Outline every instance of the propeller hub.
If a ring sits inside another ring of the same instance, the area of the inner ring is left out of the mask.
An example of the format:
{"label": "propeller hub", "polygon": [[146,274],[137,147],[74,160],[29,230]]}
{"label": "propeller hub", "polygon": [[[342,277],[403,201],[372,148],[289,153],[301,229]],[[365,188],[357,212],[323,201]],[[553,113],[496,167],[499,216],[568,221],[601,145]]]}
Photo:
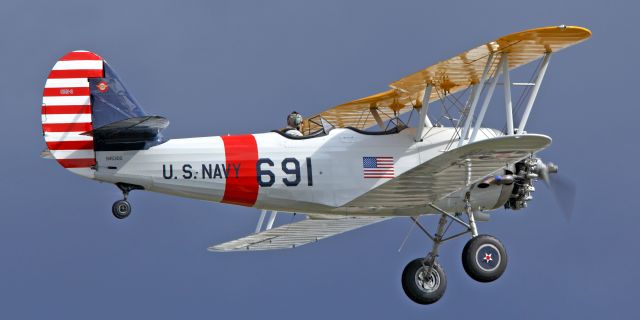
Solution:
{"label": "propeller hub", "polygon": [[553,182],[550,178],[550,174],[558,174],[558,165],[551,162],[545,164],[541,159],[532,157],[515,164],[516,172],[514,175],[516,178],[516,186],[509,200],[504,207],[516,210],[527,207],[527,202],[532,199],[532,192],[534,191],[533,184],[535,180],[542,180],[550,189],[556,200],[567,218],[568,220],[573,209],[575,197],[575,186],[570,180],[560,179],[560,176],[554,177]]}

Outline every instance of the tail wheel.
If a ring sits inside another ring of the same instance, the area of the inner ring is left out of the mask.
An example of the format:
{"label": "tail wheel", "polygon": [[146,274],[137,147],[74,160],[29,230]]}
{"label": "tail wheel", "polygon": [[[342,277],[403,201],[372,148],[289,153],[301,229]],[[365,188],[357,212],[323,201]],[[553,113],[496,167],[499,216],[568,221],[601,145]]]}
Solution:
{"label": "tail wheel", "polygon": [[425,305],[437,302],[444,294],[447,284],[446,276],[440,265],[436,263],[430,268],[429,265],[424,265],[424,258],[419,258],[410,262],[405,268],[402,275],[402,287],[408,297],[416,303]]}
{"label": "tail wheel", "polygon": [[130,203],[126,200],[119,200],[115,202],[114,203],[112,207],[112,212],[114,216],[118,219],[123,219],[129,216],[131,212],[131,207]]}
{"label": "tail wheel", "polygon": [[480,282],[490,282],[499,278],[505,272],[507,265],[507,256],[505,248],[497,238],[487,235],[479,235],[468,241],[463,250],[462,255],[462,262],[464,269],[469,276],[473,279]]}

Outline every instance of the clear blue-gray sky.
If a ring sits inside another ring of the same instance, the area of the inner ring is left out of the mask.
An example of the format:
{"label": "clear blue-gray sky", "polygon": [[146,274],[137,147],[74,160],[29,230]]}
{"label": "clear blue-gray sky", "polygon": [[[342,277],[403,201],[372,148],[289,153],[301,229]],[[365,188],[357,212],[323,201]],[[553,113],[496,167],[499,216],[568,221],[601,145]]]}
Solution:
{"label": "clear blue-gray sky", "polygon": [[[637,238],[637,132],[638,14],[636,2],[599,1],[388,1],[4,1],[0,10],[0,104],[5,116],[0,132],[3,137],[0,237],[0,319],[223,319],[263,317],[289,319],[363,318],[383,319],[502,318],[635,318],[640,277]],[[573,221],[565,222],[549,191],[540,184],[529,209],[517,212],[500,211],[480,226],[481,232],[496,235],[506,244],[510,265],[502,278],[491,284],[474,283],[463,271],[459,258],[466,238],[445,244],[440,258],[449,279],[447,292],[439,304],[423,307],[410,302],[401,290],[400,275],[407,262],[424,254],[430,244],[415,232],[402,253],[397,250],[410,224],[406,219],[389,221],[294,250],[244,254],[217,254],[206,252],[207,246],[252,232],[259,214],[255,209],[203,202],[144,192],[132,193],[133,215],[122,222],[111,217],[110,204],[121,196],[114,186],[86,180],[65,171],[55,162],[38,158],[44,147],[40,125],[41,92],[48,72],[60,55],[75,49],[93,50],[107,59],[147,111],[170,118],[169,138],[267,131],[281,126],[292,108],[309,115],[336,104],[384,90],[389,82],[499,36],[533,27],[562,24],[580,25],[591,29],[594,37],[553,57],[528,129],[553,136],[554,144],[543,156],[560,164],[562,173],[572,178],[579,188]]]}

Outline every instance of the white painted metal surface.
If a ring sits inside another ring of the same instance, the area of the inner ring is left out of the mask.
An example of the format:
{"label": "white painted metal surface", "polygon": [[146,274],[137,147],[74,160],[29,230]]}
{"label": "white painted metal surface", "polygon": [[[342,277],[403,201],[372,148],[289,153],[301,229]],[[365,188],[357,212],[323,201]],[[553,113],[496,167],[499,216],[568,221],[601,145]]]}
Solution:
{"label": "white painted metal surface", "polygon": [[535,82],[534,86],[530,95],[518,128],[518,133],[523,133],[527,122],[539,90],[547,69],[551,55],[551,53],[547,53],[544,57],[540,68],[537,73]]}
{"label": "white painted metal surface", "polygon": [[261,213],[255,230],[254,233],[257,233],[261,231],[262,227],[267,211],[268,210],[261,210]]}
{"label": "white painted metal surface", "polygon": [[498,82],[502,68],[498,67],[495,72],[495,74],[491,80],[491,84],[486,94],[480,111],[477,119],[475,122],[473,130],[468,143],[474,142],[480,129],[490,102],[493,96],[495,88]]}
{"label": "white painted metal surface", "polygon": [[[549,137],[538,135],[526,136],[506,136],[474,143],[453,150],[433,158],[406,172],[397,178],[374,189],[346,204],[351,214],[355,214],[359,210],[378,210],[382,211],[393,210],[399,215],[403,212],[422,211],[431,203],[435,203],[458,190],[464,190],[473,183],[503,168],[508,164],[512,164],[549,145],[551,141]],[[476,202],[474,207],[487,207],[495,204],[496,197],[493,203],[488,204]]]}
{"label": "white painted metal surface", "polygon": [[235,240],[209,247],[208,251],[250,251],[294,248],[306,244],[318,241],[325,238],[356,229],[368,225],[386,220],[388,218],[372,217],[339,217],[335,219],[309,219],[285,225],[266,231],[251,235]]}
{"label": "white painted metal surface", "polygon": [[417,142],[422,140],[425,129],[433,127],[433,125],[430,120],[428,116],[429,100],[432,90],[433,86],[426,86],[422,99],[423,103],[422,107],[420,109],[418,124],[416,130],[416,137],[414,140]]}
{"label": "white painted metal surface", "polygon": [[474,88],[473,94],[471,98],[470,103],[469,111],[466,118],[459,141],[458,146],[462,146],[467,138],[468,136],[468,131],[473,120],[474,115],[476,106],[483,89],[485,83],[487,79],[489,70],[493,64],[494,56],[492,52],[488,59],[479,82]]}
{"label": "white painted metal surface", "polygon": [[269,230],[272,229],[273,226],[278,212],[276,211],[271,211],[267,225],[265,230]]}
{"label": "white painted metal surface", "polygon": [[502,68],[502,72],[504,79],[504,91],[505,107],[507,130],[507,135],[512,135],[514,132],[512,104],[511,89],[510,74],[509,76],[508,55],[504,53],[501,58]]}
{"label": "white painted metal surface", "polygon": [[[248,205],[262,210],[343,215],[411,215],[428,213],[427,203],[436,201],[467,185],[459,182],[459,172],[447,162],[458,161],[460,157],[469,156],[477,160],[473,177],[475,181],[546,146],[549,140],[542,136],[530,136],[505,140],[497,130],[484,130],[478,139],[485,141],[455,149],[443,155],[442,149],[454,132],[454,128],[431,127],[421,142],[415,142],[415,129],[409,128],[396,134],[380,135],[366,135],[347,129],[333,129],[325,136],[300,140],[288,139],[277,133],[254,134],[259,158],[274,162],[274,166],[261,166],[272,171],[274,183],[270,186],[260,186],[254,203]],[[119,182],[143,186],[145,190],[217,202],[222,202],[227,188],[225,174],[231,179],[236,173],[225,157],[225,148],[221,136],[172,140],[147,150],[135,151],[96,151],[97,165],[95,175],[96,180],[114,183]],[[392,157],[395,178],[363,178],[363,158],[371,156]],[[299,183],[293,187],[284,183],[285,179],[293,179],[294,175],[286,173],[280,166],[287,159],[295,159],[302,165],[309,158],[312,170],[300,165]],[[440,159],[437,166],[428,163],[433,159]],[[364,196],[372,190],[376,190],[373,197]],[[212,174],[219,166],[223,173]],[[532,145],[527,142],[533,140],[542,142]],[[500,144],[509,141],[506,146]]]}

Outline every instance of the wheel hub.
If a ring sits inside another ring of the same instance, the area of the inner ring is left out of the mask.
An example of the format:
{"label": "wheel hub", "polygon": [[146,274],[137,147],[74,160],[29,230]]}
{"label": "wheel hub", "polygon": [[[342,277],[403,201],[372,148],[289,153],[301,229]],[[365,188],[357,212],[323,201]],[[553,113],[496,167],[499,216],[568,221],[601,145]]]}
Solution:
{"label": "wheel hub", "polygon": [[500,264],[501,260],[500,254],[498,248],[492,244],[484,244],[479,247],[476,252],[476,263],[482,270],[487,271],[492,271],[498,268]]}
{"label": "wheel hub", "polygon": [[415,276],[416,283],[421,290],[427,292],[432,292],[438,289],[440,283],[440,279],[439,275],[435,269],[431,267],[431,271],[429,275],[427,275],[429,268],[428,266],[424,266],[419,269]]}
{"label": "wheel hub", "polygon": [[118,209],[119,213],[124,214],[127,212],[127,206],[124,204],[120,204],[118,207]]}

